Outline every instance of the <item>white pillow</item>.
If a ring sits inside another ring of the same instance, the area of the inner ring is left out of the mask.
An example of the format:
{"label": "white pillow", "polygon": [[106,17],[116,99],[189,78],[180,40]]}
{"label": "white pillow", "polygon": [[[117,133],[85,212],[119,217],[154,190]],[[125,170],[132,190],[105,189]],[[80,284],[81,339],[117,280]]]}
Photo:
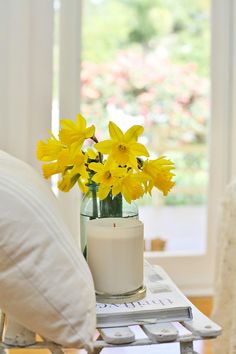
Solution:
{"label": "white pillow", "polygon": [[65,347],[90,348],[92,344],[92,339],[95,329],[95,295],[92,277],[86,262],[81,253],[77,248],[67,227],[64,222],[56,199],[44,179],[28,165],[0,150],[0,308],[20,323],[29,329]]}

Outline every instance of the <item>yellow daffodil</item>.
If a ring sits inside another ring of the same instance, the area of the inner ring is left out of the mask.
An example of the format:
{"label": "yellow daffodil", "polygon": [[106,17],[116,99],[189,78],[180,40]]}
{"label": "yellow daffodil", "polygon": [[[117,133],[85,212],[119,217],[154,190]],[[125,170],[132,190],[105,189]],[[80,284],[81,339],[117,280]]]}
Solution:
{"label": "yellow daffodil", "polygon": [[162,191],[164,196],[168,195],[168,194],[170,190],[175,184],[175,182],[171,180],[174,176],[174,174],[170,171],[174,169],[174,165],[172,161],[169,160],[162,156],[162,157],[159,158],[154,160],[148,160],[144,162],[143,167],[143,171],[147,176],[149,180],[149,185],[146,190],[150,193],[153,186],[157,187],[160,191]]}
{"label": "yellow daffodil", "polygon": [[92,149],[90,148],[87,149],[87,154],[90,159],[92,160],[96,160],[98,157],[98,153]]}
{"label": "yellow daffodil", "polygon": [[[94,125],[87,127],[85,118],[81,115],[77,114],[76,122],[66,119],[61,120],[61,127],[58,140],[51,132],[46,142],[39,140],[37,147],[37,158],[44,162],[42,168],[44,177],[48,178],[55,174],[60,174],[60,179],[58,183],[58,188],[67,193],[76,183],[84,194],[88,189],[88,185],[91,180],[98,185],[98,190],[97,194],[100,200],[105,200],[108,196],[113,198],[120,194],[122,194],[128,203],[141,197],[147,192],[151,194],[152,188],[155,187],[162,191],[166,196],[175,183],[172,179],[174,175],[172,171],[174,168],[174,164],[163,156],[155,160],[151,160],[141,161],[140,157],[149,157],[149,153],[144,145],[139,143],[138,139],[143,132],[143,127],[139,125],[134,125],[124,133],[114,122],[109,123],[110,140],[95,143],[91,149],[88,144],[83,145],[85,140],[91,138],[94,142],[98,141],[94,135],[95,129]],[[108,155],[105,162],[102,154]]]}
{"label": "yellow daffodil", "polygon": [[123,166],[127,165],[137,169],[137,161],[136,157],[143,156],[150,156],[145,146],[137,142],[138,137],[143,133],[143,127],[138,125],[133,126],[124,133],[121,130],[114,122],[109,122],[109,128],[110,136],[111,140],[105,140],[94,145],[96,149],[103,154],[109,154],[109,159],[115,161],[119,165]]}
{"label": "yellow daffodil", "polygon": [[61,160],[66,153],[67,147],[64,145],[58,140],[56,138],[52,133],[50,133],[51,137],[46,140],[48,141],[44,142],[41,139],[38,143],[37,148],[37,158],[42,161],[49,162],[51,162],[42,165],[43,174],[46,179],[50,178],[53,174],[57,174],[60,173],[64,171],[64,165]]}
{"label": "yellow daffodil", "polygon": [[[82,192],[85,193],[88,191],[87,182],[88,184],[88,179],[84,179],[84,178],[78,175],[75,175],[73,178],[72,175],[69,171],[68,173],[63,174],[61,179],[58,182],[58,189],[64,192],[68,192],[76,183],[77,182]],[[77,178],[74,178],[75,177]]]}
{"label": "yellow daffodil", "polygon": [[42,167],[43,175],[45,179],[47,179],[51,177],[51,176],[55,174],[62,173],[64,171],[64,167],[59,164],[57,163],[59,162],[53,162],[51,163],[43,164]]}
{"label": "yellow daffodil", "polygon": [[73,166],[72,168],[67,168],[62,175],[61,181],[60,179],[58,183],[58,187],[61,191],[66,192],[68,192],[75,184],[77,182],[79,186],[83,193],[85,193],[88,189],[86,185],[87,185],[89,177],[89,173],[88,172],[85,164],[86,160],[86,156],[85,155],[81,153],[81,155],[77,157],[77,161],[76,162]]}
{"label": "yellow daffodil", "polygon": [[62,177],[62,179],[58,184],[58,188],[63,191],[67,191],[68,187],[70,189],[69,190],[74,186],[77,181],[79,183],[78,184],[83,193],[87,191],[86,183],[87,184],[88,183],[89,175],[88,171],[87,170],[87,155],[82,153],[81,150],[79,153],[75,154],[76,148],[73,152],[73,147],[71,153],[68,157],[67,166],[67,168],[65,172]]}
{"label": "yellow daffodil", "polygon": [[71,179],[71,177],[69,173],[67,173],[62,176],[62,177],[58,182],[58,187],[61,191],[66,192],[67,192],[72,188],[74,184],[72,184]]}
{"label": "yellow daffodil", "polygon": [[64,119],[60,121],[61,127],[62,127],[59,133],[59,136],[60,140],[63,144],[70,145],[74,143],[76,143],[79,148],[83,145],[85,139],[90,138],[94,136],[95,129],[94,125],[91,126],[87,128],[86,125],[86,121],[84,117],[80,114],[78,114],[76,119],[76,123],[68,119]]}
{"label": "yellow daffodil", "polygon": [[57,140],[55,136],[51,133],[50,132],[51,137],[47,139],[47,141],[46,143],[41,140],[38,142],[37,147],[37,158],[41,161],[53,161],[57,160],[59,155],[61,152],[65,147],[59,140]]}
{"label": "yellow daffodil", "polygon": [[53,175],[59,173],[63,173],[66,168],[71,165],[73,166],[75,162],[75,158],[73,161],[71,155],[71,154],[68,147],[66,147],[58,142],[53,136],[53,139],[49,138],[47,143],[45,143],[40,141],[38,145],[38,154],[43,161],[51,161],[53,162],[43,164],[42,167],[44,177],[47,179]]}
{"label": "yellow daffodil", "polygon": [[128,203],[131,203],[132,200],[135,200],[143,196],[144,192],[145,192],[144,187],[142,183],[144,177],[140,175],[142,174],[140,173],[132,173],[132,171],[129,171],[126,175],[116,180],[116,182],[113,186],[112,191],[112,195],[115,196],[120,193],[122,193],[122,194]]}
{"label": "yellow daffodil", "polygon": [[82,192],[82,193],[86,193],[89,190],[88,185],[89,179],[87,178],[85,178],[81,176],[79,177],[77,182],[79,187]]}
{"label": "yellow daffodil", "polygon": [[116,179],[122,176],[126,173],[126,169],[125,168],[117,167],[114,163],[110,161],[106,161],[105,164],[93,162],[89,164],[89,169],[97,173],[92,177],[92,180],[98,184],[99,184],[98,195],[99,199],[101,200],[105,199],[111,190],[112,185],[114,184]]}

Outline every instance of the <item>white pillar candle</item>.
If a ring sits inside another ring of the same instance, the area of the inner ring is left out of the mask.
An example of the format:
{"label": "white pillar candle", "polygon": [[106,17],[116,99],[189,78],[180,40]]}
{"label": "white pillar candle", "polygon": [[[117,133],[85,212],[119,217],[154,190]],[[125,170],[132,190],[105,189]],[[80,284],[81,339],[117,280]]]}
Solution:
{"label": "white pillar candle", "polygon": [[137,219],[129,218],[103,218],[88,221],[87,226],[87,261],[93,276],[96,291],[99,293],[104,293],[112,295],[123,294],[134,291],[143,285],[143,251],[144,247],[143,234],[143,223]]}

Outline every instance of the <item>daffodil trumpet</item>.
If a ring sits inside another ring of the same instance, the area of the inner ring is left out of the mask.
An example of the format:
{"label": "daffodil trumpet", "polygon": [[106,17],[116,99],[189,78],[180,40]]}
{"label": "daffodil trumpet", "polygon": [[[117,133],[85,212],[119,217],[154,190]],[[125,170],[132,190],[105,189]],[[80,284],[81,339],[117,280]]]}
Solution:
{"label": "daffodil trumpet", "polygon": [[[110,138],[99,142],[95,135],[95,125],[88,126],[85,118],[79,113],[74,121],[67,119],[60,120],[60,129],[57,139],[51,132],[49,138],[45,141],[39,140],[37,147],[37,158],[43,162],[42,169],[45,178],[49,178],[57,173],[60,177],[58,183],[58,188],[66,193],[76,185],[78,185],[82,192],[86,194],[89,185],[94,184],[94,211],[98,210],[97,197],[100,201],[103,216],[122,216],[122,195],[128,203],[129,203],[142,197],[147,193],[151,194],[153,188],[157,188],[166,196],[175,184],[173,180],[174,175],[173,171],[174,165],[172,161],[163,156],[161,156],[156,159],[152,160],[146,147],[138,141],[139,137],[143,134],[144,128],[139,125],[134,125],[124,133],[114,122],[110,121],[108,126]],[[92,147],[84,143],[89,140],[92,141]],[[108,204],[109,199],[113,201],[112,207]]]}

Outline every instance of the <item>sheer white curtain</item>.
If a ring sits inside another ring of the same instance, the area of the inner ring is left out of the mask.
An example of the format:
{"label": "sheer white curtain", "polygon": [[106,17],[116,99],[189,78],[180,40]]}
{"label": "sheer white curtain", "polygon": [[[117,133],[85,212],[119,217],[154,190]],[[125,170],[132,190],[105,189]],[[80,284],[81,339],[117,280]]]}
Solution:
{"label": "sheer white curtain", "polygon": [[35,155],[35,149],[37,140],[44,137],[46,129],[50,128],[51,120],[52,78],[53,22],[53,1],[49,0],[0,0],[0,115],[0,148],[26,161],[35,166],[38,165]]}
{"label": "sheer white curtain", "polygon": [[[36,159],[35,153],[37,141],[46,138],[47,132],[51,127],[53,66],[54,0],[0,0],[0,128],[0,149],[12,154],[38,168],[40,164]],[[60,0],[60,27],[59,42],[60,52],[59,75],[59,116],[73,119],[79,111],[80,81],[80,66],[81,0]],[[59,200],[64,211],[65,217],[74,236],[78,239],[79,219],[79,209],[80,195],[78,191],[72,191],[66,194],[59,193]]]}
{"label": "sheer white curtain", "polygon": [[52,77],[53,12],[53,1],[49,0],[0,0],[0,149],[12,154],[38,168],[35,153],[36,142],[39,138],[43,138],[46,130],[50,127],[51,121]]}
{"label": "sheer white curtain", "polygon": [[[217,169],[223,170],[222,184],[217,177],[213,180],[213,190],[223,201],[221,205],[221,211],[219,221],[217,244],[218,248],[215,271],[215,292],[213,314],[213,319],[221,325],[223,329],[223,333],[214,343],[214,353],[219,354],[236,354],[236,261],[235,257],[236,249],[236,184],[235,180],[236,176],[236,142],[235,138],[236,132],[236,102],[235,98],[236,90],[236,4],[234,0],[214,0],[215,10],[213,13],[215,41],[213,43],[213,72],[215,72],[213,84],[215,98],[213,107],[215,115],[213,117],[221,118],[221,124],[215,127],[215,138],[211,148],[216,150],[214,163],[212,167],[212,171],[217,176]],[[217,214],[211,216],[217,218]],[[227,189],[224,187],[228,185]]]}

